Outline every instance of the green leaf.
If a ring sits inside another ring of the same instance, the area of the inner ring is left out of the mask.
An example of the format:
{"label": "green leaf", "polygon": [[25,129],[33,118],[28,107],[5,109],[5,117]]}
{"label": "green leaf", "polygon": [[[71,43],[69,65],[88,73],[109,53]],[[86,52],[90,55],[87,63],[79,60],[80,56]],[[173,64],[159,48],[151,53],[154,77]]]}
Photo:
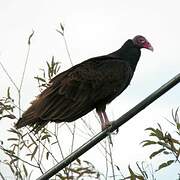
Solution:
{"label": "green leaf", "polygon": [[55,30],[62,35],[63,37],[64,35],[64,33],[57,29]]}
{"label": "green leaf", "polygon": [[16,119],[16,117],[12,114],[7,114],[9,115],[4,115],[3,118],[5,117],[11,119]]}
{"label": "green leaf", "polygon": [[7,92],[7,98],[10,99],[11,99],[10,94],[10,87],[8,87]]}
{"label": "green leaf", "polygon": [[162,128],[160,124],[158,123],[157,123],[159,127],[159,128],[162,132]]}
{"label": "green leaf", "polygon": [[143,176],[141,175],[136,175],[136,179],[143,180],[145,180]]}
{"label": "green leaf", "polygon": [[8,131],[16,134],[21,136],[21,133],[18,131],[12,128],[9,130]]}
{"label": "green leaf", "polygon": [[19,141],[19,139],[17,138],[9,138],[6,140],[11,141]]}
{"label": "green leaf", "polygon": [[33,141],[32,143],[26,146],[29,148],[33,145],[34,145]]}
{"label": "green leaf", "polygon": [[171,153],[171,152],[166,151],[162,152],[166,155],[172,154]]}
{"label": "green leaf", "polygon": [[33,155],[29,153],[27,154],[26,155],[26,156],[30,156]]}
{"label": "green leaf", "polygon": [[20,150],[24,149],[22,148],[26,146],[25,145],[23,142],[20,147]]}
{"label": "green leaf", "polygon": [[11,170],[14,175],[15,171],[12,166],[11,164],[7,163],[7,164]]}
{"label": "green leaf", "polygon": [[26,178],[28,175],[28,173],[26,168],[24,164],[23,163],[23,168]]}
{"label": "green leaf", "polygon": [[130,176],[124,179],[136,180],[138,179],[141,180],[145,180],[145,178],[143,176],[133,172],[134,171],[130,168],[130,164],[128,167],[129,173],[130,171]]}
{"label": "green leaf", "polygon": [[17,162],[18,158],[15,158],[10,161],[10,165],[12,165],[16,160]]}
{"label": "green leaf", "polygon": [[163,137],[163,132],[161,130],[157,129],[156,130],[156,137],[158,137],[158,139],[162,140],[164,136]]}
{"label": "green leaf", "polygon": [[28,39],[28,45],[32,44],[31,43],[31,38],[33,37],[34,33],[34,32],[33,30]]}
{"label": "green leaf", "polygon": [[151,132],[149,136],[153,136],[157,137],[156,133],[152,132]]}
{"label": "green leaf", "polygon": [[33,159],[38,149],[38,146],[36,146],[32,154],[31,155],[31,161]]}
{"label": "green leaf", "polygon": [[118,171],[120,171],[120,170],[119,166],[115,165]]}
{"label": "green leaf", "polygon": [[29,136],[33,143],[37,146],[37,144],[35,140],[33,139],[31,135],[29,135]]}
{"label": "green leaf", "polygon": [[33,77],[39,81],[46,82],[46,80],[40,77],[36,76],[37,77]]}
{"label": "green leaf", "polygon": [[49,155],[50,154],[48,150],[46,154],[46,158],[48,161]]}
{"label": "green leaf", "polygon": [[145,129],[147,131],[157,132],[156,131],[154,128],[150,127]]}
{"label": "green leaf", "polygon": [[81,160],[77,158],[76,161],[77,161],[80,166],[81,164]]}
{"label": "green leaf", "polygon": [[174,162],[174,160],[170,160],[164,163],[160,164],[157,171],[161,170],[161,169],[166,167],[170,165]]}
{"label": "green leaf", "polygon": [[53,145],[57,143],[57,141],[56,141],[52,143],[50,144]]}
{"label": "green leaf", "polygon": [[175,139],[171,138],[171,141],[176,144],[180,145],[180,141]]}
{"label": "green leaf", "polygon": [[144,129],[147,131],[152,131],[150,134],[150,136],[154,136],[158,138],[159,139],[163,139],[163,134],[161,130],[161,126],[159,124],[160,129],[155,129],[151,127]]}
{"label": "green leaf", "polygon": [[164,147],[168,147],[168,145],[166,143],[159,141],[156,143]]}
{"label": "green leaf", "polygon": [[133,171],[130,167],[130,166],[129,164],[128,169],[131,175],[135,175]]}
{"label": "green leaf", "polygon": [[180,123],[177,122],[176,125],[177,123],[177,129],[180,130]]}
{"label": "green leaf", "polygon": [[132,169],[131,170],[130,166],[129,164],[128,169],[130,173],[130,176],[131,180],[136,180],[136,176]]}
{"label": "green leaf", "polygon": [[179,122],[179,116],[178,115],[179,107],[178,107],[175,112],[173,118],[176,123]]}
{"label": "green leaf", "polygon": [[177,159],[177,161],[180,155],[180,146],[176,156]]}
{"label": "green leaf", "polygon": [[155,156],[159,154],[165,150],[164,148],[160,149],[159,150],[152,153],[149,157],[151,159]]}
{"label": "green leaf", "polygon": [[41,140],[48,139],[50,138],[48,137],[53,137],[49,134],[47,134],[43,136],[42,135]]}
{"label": "green leaf", "polygon": [[63,32],[64,32],[64,25],[63,27],[62,23],[60,23],[60,26]]}
{"label": "green leaf", "polygon": [[143,147],[154,144],[157,144],[157,142],[150,140],[146,140],[140,143],[143,143]]}

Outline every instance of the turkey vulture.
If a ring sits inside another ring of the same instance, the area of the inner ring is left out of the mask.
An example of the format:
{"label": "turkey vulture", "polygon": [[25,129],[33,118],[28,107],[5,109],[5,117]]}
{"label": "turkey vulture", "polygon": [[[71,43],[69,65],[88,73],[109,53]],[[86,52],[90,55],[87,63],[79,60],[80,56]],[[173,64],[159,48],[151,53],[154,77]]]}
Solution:
{"label": "turkey vulture", "polygon": [[114,99],[123,92],[130,83],[141,54],[141,48],[145,48],[153,51],[153,47],[151,45],[144,36],[139,35],[131,39],[127,40],[121,48],[114,52],[107,55],[91,58],[81,63],[76,65],[54,77],[50,82],[48,87],[34,100],[29,108],[23,113],[22,118],[19,119],[16,125],[16,128],[20,128],[27,125],[32,126],[37,130],[41,129],[44,126],[49,122],[54,122],[58,123],[63,122],[70,122],[74,121],[83,116],[91,111],[95,108],[98,115],[101,121],[102,130],[103,129],[110,125],[110,121],[109,121],[105,111],[106,105]]}

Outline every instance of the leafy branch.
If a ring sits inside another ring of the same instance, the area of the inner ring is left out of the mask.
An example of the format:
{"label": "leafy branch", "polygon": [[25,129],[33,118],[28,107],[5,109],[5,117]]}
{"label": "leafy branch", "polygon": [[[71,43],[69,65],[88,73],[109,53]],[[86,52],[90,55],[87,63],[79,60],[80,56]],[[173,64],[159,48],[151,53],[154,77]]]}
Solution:
{"label": "leafy branch", "polygon": [[145,130],[150,133],[148,135],[154,139],[149,139],[142,141],[143,147],[147,146],[151,146],[154,145],[159,146],[159,149],[151,153],[149,157],[151,159],[157,156],[158,155],[162,155],[162,154],[166,156],[173,155],[174,157],[174,159],[170,159],[167,161],[160,164],[157,170],[158,171],[173,164],[174,163],[179,163],[180,166],[180,158],[179,160],[180,154],[180,124],[178,112],[179,108],[175,111],[176,112],[172,111],[172,121],[167,121],[174,127],[176,134],[177,138],[173,137],[176,135],[173,135],[167,131],[164,131],[159,123],[157,128],[154,128],[150,127]]}

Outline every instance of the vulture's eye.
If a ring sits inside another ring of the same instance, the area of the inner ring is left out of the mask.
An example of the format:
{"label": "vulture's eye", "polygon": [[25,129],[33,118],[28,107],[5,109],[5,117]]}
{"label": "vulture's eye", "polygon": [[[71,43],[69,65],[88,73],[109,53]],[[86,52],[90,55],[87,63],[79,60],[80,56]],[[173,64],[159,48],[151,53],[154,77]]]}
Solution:
{"label": "vulture's eye", "polygon": [[145,39],[141,38],[140,37],[139,41],[142,45],[143,44],[145,43]]}

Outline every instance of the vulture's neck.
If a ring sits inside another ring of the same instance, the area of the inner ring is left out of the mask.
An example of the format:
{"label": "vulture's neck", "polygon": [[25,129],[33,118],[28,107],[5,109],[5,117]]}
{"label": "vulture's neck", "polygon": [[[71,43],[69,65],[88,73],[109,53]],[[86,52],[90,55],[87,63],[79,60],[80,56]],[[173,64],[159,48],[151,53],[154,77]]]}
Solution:
{"label": "vulture's neck", "polygon": [[141,53],[140,48],[139,48],[133,44],[132,40],[127,40],[122,47],[118,50],[108,55],[114,58],[117,58],[121,60],[127,61],[130,65],[133,71],[134,71],[139,60]]}

